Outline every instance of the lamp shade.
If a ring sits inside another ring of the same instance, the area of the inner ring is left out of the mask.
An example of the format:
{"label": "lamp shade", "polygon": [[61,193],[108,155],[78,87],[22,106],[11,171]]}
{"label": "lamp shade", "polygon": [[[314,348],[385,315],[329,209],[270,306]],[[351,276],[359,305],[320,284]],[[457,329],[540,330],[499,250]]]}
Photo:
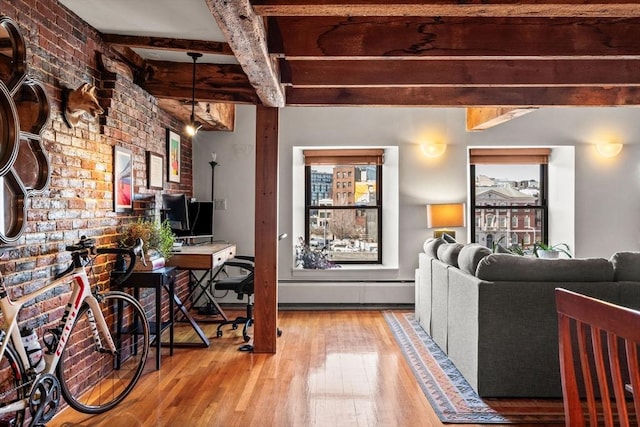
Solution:
{"label": "lamp shade", "polygon": [[465,227],[465,203],[460,203],[458,204],[431,204],[427,205],[427,227],[430,228],[457,227]]}

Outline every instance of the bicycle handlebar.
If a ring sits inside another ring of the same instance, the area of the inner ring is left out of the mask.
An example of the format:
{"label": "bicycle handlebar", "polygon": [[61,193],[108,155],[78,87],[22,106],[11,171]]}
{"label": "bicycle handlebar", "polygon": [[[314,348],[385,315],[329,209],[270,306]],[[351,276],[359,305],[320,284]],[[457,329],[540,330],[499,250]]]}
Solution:
{"label": "bicycle handlebar", "polygon": [[135,246],[124,248],[111,248],[105,247],[96,249],[97,254],[117,254],[128,255],[130,261],[128,267],[124,273],[117,276],[112,276],[112,280],[118,285],[119,285],[126,281],[133,271],[136,263],[137,256],[140,255],[142,259],[143,264],[146,265],[146,262],[144,258],[143,245],[143,240],[137,237]]}
{"label": "bicycle handlebar", "polygon": [[130,276],[134,269],[137,256],[140,255],[145,265],[143,247],[143,243],[142,239],[138,238],[134,246],[122,248],[110,248],[108,247],[96,248],[94,239],[87,238],[86,236],[81,236],[80,240],[76,243],[65,247],[66,250],[72,252],[73,261],[67,269],[55,276],[62,277],[70,273],[75,268],[82,265],[80,260],[90,255],[109,254],[119,254],[128,256],[130,261],[127,270],[123,273],[111,279],[119,285],[123,282]]}

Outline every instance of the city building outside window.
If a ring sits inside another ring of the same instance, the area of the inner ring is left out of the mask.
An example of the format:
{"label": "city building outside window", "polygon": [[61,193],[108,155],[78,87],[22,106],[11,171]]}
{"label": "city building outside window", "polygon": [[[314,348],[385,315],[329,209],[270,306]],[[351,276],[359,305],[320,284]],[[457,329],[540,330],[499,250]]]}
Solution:
{"label": "city building outside window", "polygon": [[530,251],[536,242],[548,242],[548,208],[547,204],[548,172],[548,160],[551,150],[546,148],[516,149],[487,149],[470,149],[471,204],[470,213],[475,220],[469,222],[473,228],[470,235],[475,237],[476,242],[491,248],[495,242],[507,247],[519,246],[526,251]]}
{"label": "city building outside window", "polygon": [[[382,166],[384,149],[318,149],[303,151],[305,162],[305,240],[313,249],[325,251],[329,260],[341,264],[382,264]],[[322,180],[331,180],[327,188],[332,189],[326,197],[321,200],[315,192],[313,184]],[[336,191],[349,188],[354,191]]]}

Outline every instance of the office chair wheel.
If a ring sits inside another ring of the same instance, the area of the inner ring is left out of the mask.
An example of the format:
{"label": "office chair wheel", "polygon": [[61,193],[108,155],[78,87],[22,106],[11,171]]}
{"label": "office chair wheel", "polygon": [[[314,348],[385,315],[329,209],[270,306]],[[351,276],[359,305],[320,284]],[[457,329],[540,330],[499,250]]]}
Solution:
{"label": "office chair wheel", "polygon": [[217,333],[216,334],[218,338],[223,336],[223,332],[221,330],[217,330]]}
{"label": "office chair wheel", "polygon": [[234,330],[238,329],[238,325],[234,323],[233,325],[232,323],[232,329]]}
{"label": "office chair wheel", "polygon": [[277,328],[277,335],[279,338],[282,334],[282,330],[279,328]]}

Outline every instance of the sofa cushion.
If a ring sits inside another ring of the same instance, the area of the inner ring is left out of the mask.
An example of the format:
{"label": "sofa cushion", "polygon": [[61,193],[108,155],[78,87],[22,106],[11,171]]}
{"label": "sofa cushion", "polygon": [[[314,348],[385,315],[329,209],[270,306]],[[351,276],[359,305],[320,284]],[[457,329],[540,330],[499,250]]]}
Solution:
{"label": "sofa cushion", "polygon": [[460,251],[465,245],[458,243],[444,243],[439,246],[437,250],[438,259],[443,262],[454,267],[458,267],[458,259]]}
{"label": "sofa cushion", "polygon": [[437,259],[438,258],[437,251],[439,246],[445,243],[444,239],[441,237],[437,238],[433,238],[427,239],[423,245],[423,250],[429,257]]}
{"label": "sofa cushion", "polygon": [[492,253],[490,249],[480,244],[474,243],[464,245],[464,246],[460,251],[458,258],[458,266],[462,271],[475,276],[477,266],[481,259]]}
{"label": "sofa cushion", "polygon": [[640,252],[616,252],[610,259],[614,269],[614,281],[640,281]]}
{"label": "sofa cushion", "polygon": [[544,259],[505,254],[490,254],[481,260],[477,266],[476,275],[479,279],[490,281],[525,281],[530,282],[535,281],[558,282],[600,282],[613,281],[614,274],[612,265],[608,260],[601,258],[575,259]]}

